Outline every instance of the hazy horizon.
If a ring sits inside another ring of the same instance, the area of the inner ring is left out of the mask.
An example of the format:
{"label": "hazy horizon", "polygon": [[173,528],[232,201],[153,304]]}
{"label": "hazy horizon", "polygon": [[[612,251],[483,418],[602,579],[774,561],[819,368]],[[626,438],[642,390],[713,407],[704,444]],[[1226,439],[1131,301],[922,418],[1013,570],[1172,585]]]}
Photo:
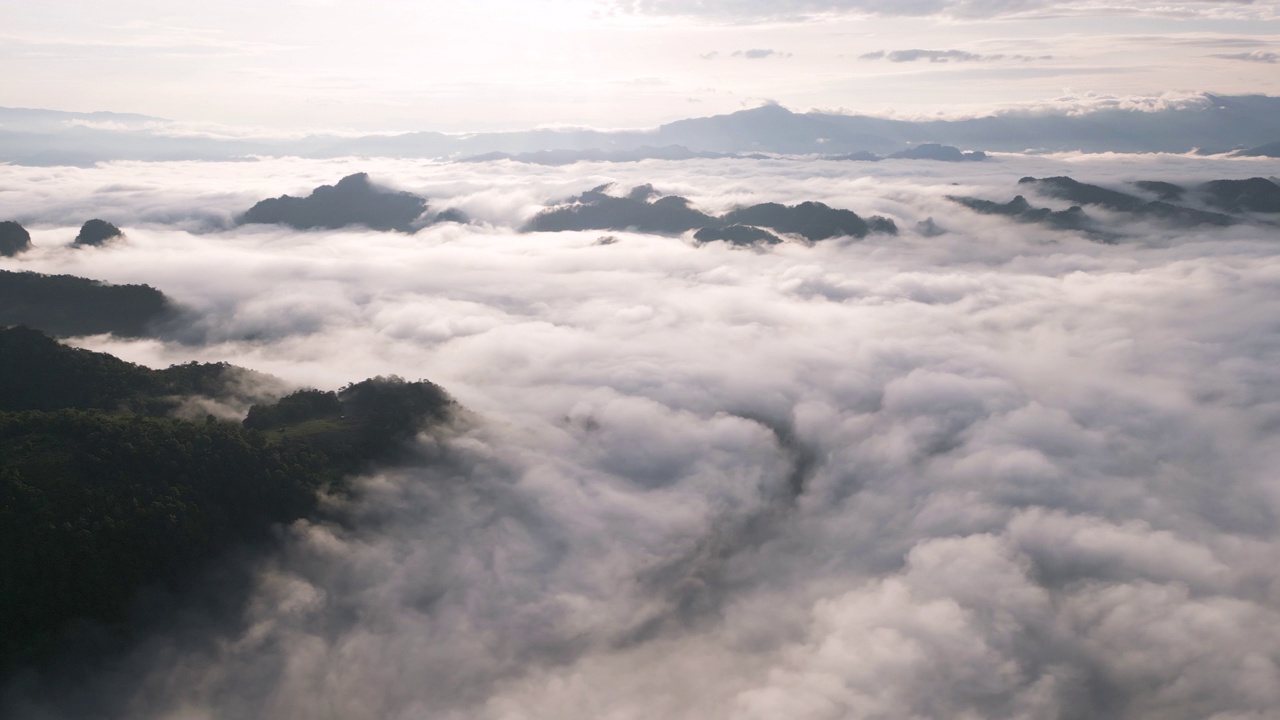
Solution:
{"label": "hazy horizon", "polygon": [[189,122],[296,132],[300,129],[490,131],[554,124],[593,127],[649,127],[686,117],[720,114],[774,101],[789,107],[871,114],[985,113],[1003,105],[1040,103],[1058,98],[1150,96],[1166,93],[1278,93],[1276,48],[1280,33],[1280,6],[1272,0],[1164,3],[1138,2],[1121,7],[1035,0],[992,2],[965,0],[893,3],[870,0],[815,0],[784,3],[720,2],[687,3],[590,0],[411,4],[389,0],[358,5],[341,0],[189,6],[122,0],[76,5],[77,13],[59,12],[59,3],[20,8],[13,4],[0,58],[10,70],[0,106],[139,113]]}

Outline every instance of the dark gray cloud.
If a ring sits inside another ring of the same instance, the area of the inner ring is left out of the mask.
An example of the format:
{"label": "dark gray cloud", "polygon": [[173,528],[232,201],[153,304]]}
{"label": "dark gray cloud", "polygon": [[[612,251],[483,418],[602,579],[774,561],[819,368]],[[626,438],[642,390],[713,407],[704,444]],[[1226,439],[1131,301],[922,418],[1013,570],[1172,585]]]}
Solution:
{"label": "dark gray cloud", "polygon": [[740,51],[734,51],[733,57],[740,57],[753,60],[757,59],[776,58],[782,58],[791,57],[790,53],[781,52],[773,49],[756,48]]}
{"label": "dark gray cloud", "polygon": [[[1273,331],[1280,260],[1270,227],[1169,228],[1138,218],[1117,219],[1127,240],[1109,247],[1068,232],[972,213],[944,196],[1006,197],[1020,177],[1068,175],[1113,189],[1142,178],[1194,189],[1201,180],[1257,175],[1257,161],[1171,155],[1064,156],[956,164],[876,163],[849,174],[847,162],[703,159],[661,164],[546,166],[268,160],[251,164],[122,164],[50,174],[38,168],[2,168],[6,200],[24,208],[34,247],[3,266],[152,284],[205,313],[206,344],[86,338],[82,343],[150,363],[224,359],[322,388],[385,372],[437,380],[473,412],[462,424],[420,441],[427,463],[362,478],[357,497],[334,508],[346,522],[300,524],[285,530],[281,553],[253,569],[252,599],[240,618],[154,635],[111,671],[59,686],[56,698],[34,698],[10,687],[0,711],[19,720],[119,716],[142,720],[354,717],[495,719],[649,717],[739,720],[899,717],[1111,717],[1128,720],[1266,717],[1280,702],[1280,574],[1274,560],[1280,550],[1280,340]],[[652,182],[712,214],[763,201],[813,201],[947,230],[750,252],[625,231],[517,234],[544,207],[612,180],[625,188]],[[435,225],[412,235],[349,229],[300,233],[274,225],[200,234],[142,219],[205,198],[202,213],[235,213],[251,198],[304,190],[356,171],[476,217],[477,225]],[[62,218],[113,209],[131,241],[118,247],[66,249],[78,224]]]}
{"label": "dark gray cloud", "polygon": [[1267,44],[1265,39],[1257,37],[1206,36],[1197,35],[1188,37],[1171,36],[1139,36],[1122,38],[1124,42],[1139,42],[1148,44],[1221,48],[1251,48]]}
{"label": "dark gray cloud", "polygon": [[924,60],[935,63],[960,62],[995,62],[1005,60],[1018,61],[1049,60],[1054,57],[1050,55],[1035,56],[996,54],[980,54],[957,50],[939,50],[907,49],[891,51],[875,51],[858,56],[863,60],[885,60],[896,63],[920,61]]}
{"label": "dark gray cloud", "polygon": [[1254,52],[1236,53],[1216,54],[1212,56],[1216,58],[1273,64],[1280,62],[1280,55],[1274,52],[1264,51],[1252,51]]}
{"label": "dark gray cloud", "polygon": [[[751,60],[755,60],[773,58],[787,58],[793,55],[790,53],[767,48],[754,48],[750,49],[734,51],[728,55],[728,57],[741,58]],[[701,59],[710,60],[718,58],[723,56],[719,51],[710,51],[699,56]]]}

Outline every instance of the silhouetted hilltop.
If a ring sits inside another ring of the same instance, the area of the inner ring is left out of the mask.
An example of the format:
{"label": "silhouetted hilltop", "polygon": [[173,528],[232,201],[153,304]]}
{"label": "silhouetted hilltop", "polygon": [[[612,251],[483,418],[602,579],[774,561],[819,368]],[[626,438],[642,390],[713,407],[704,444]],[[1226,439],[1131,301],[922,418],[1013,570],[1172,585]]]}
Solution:
{"label": "silhouetted hilltop", "polygon": [[824,159],[846,161],[869,162],[878,162],[884,159],[882,156],[866,151],[858,151],[852,153],[824,156]]}
{"label": "silhouetted hilltop", "polygon": [[723,240],[738,244],[775,243],[781,239],[762,228],[800,236],[812,241],[841,236],[864,237],[871,232],[896,234],[897,229],[892,220],[883,217],[861,218],[850,210],[835,209],[819,202],[807,202],[794,206],[768,203],[737,209],[716,218],[690,207],[688,199],[677,196],[661,196],[650,184],[635,187],[625,196],[615,196],[605,193],[612,185],[606,183],[536,215],[525,230],[548,232],[571,230],[628,230],[673,235],[697,229],[694,238],[700,242]]}
{"label": "silhouetted hilltop", "polygon": [[[1141,198],[1118,191],[1080,182],[1065,176],[1040,179],[1029,177],[1020,179],[1019,184],[1033,186],[1043,194],[1081,204],[1095,205],[1116,211],[1136,214],[1182,225],[1214,225],[1223,226],[1235,223],[1236,219],[1224,214],[1175,205],[1160,200],[1149,202]],[[1223,182],[1240,182],[1236,181],[1218,181]]]}
{"label": "silhouetted hilltop", "polygon": [[1119,237],[1086,214],[1080,206],[1096,206],[1144,221],[1154,220],[1171,227],[1208,226],[1223,227],[1251,221],[1247,216],[1237,216],[1205,208],[1216,208],[1236,213],[1280,213],[1280,185],[1266,178],[1251,178],[1244,180],[1216,180],[1201,184],[1190,190],[1180,185],[1163,181],[1134,181],[1131,186],[1159,199],[1152,200],[1111,188],[1081,182],[1066,176],[1044,178],[1024,177],[1017,183],[1045,196],[1077,203],[1065,211],[1054,211],[1049,208],[1035,207],[1022,194],[1005,204],[979,198],[948,196],[954,201],[982,214],[1006,216],[1021,222],[1035,222],[1059,229],[1083,231],[1098,240],[1112,241]]}
{"label": "silhouetted hilltop", "polygon": [[917,233],[924,237],[937,237],[946,234],[947,230],[936,223],[932,217],[929,217],[916,224],[914,228]]}
{"label": "silhouetted hilltop", "polygon": [[1158,200],[1167,201],[1180,201],[1186,193],[1186,189],[1176,184],[1162,181],[1136,181],[1132,184],[1140,189],[1148,192],[1156,196]]}
{"label": "silhouetted hilltop", "polygon": [[894,121],[875,121],[851,127],[838,116],[814,113],[798,114],[776,104],[767,104],[759,107],[716,116],[679,120],[666,124],[649,134],[662,144],[675,144],[694,149],[716,152],[773,152],[795,154],[865,150],[876,152],[885,152],[901,149],[900,143],[891,138]]}
{"label": "silhouetted hilltop", "polygon": [[108,333],[131,337],[148,336],[175,312],[174,307],[160,291],[145,285],[111,285],[98,281],[67,275],[50,276],[29,272],[13,272],[0,270],[0,325],[27,325],[56,336],[69,336]]}
{"label": "silhouetted hilltop", "polygon": [[1276,141],[1248,149],[1239,151],[1235,153],[1236,156],[1253,157],[1280,157],[1280,141]]}
{"label": "silhouetted hilltop", "polygon": [[832,155],[824,155],[822,159],[867,162],[879,162],[886,159],[926,160],[948,162],[965,162],[984,161],[989,159],[986,153],[981,151],[963,152],[958,148],[937,143],[923,143],[907,149],[893,153],[885,157],[864,150],[851,153]]}
{"label": "silhouetted hilltop", "polygon": [[118,359],[108,354],[65,346],[40,331],[24,326],[0,329],[0,367],[5,371],[0,377],[0,412],[36,410],[47,411],[75,408],[167,416],[185,407],[186,400],[195,397],[245,406],[271,398],[283,384],[273,378],[224,363],[189,363],[160,370],[154,370]]}
{"label": "silhouetted hilltop", "polygon": [[949,199],[981,214],[1005,216],[1021,222],[1043,224],[1055,229],[1085,232],[1100,240],[1110,237],[1099,231],[1079,206],[1073,206],[1066,210],[1056,211],[1049,208],[1032,206],[1023,195],[1018,195],[1005,204],[982,199],[959,196],[948,196]]}
{"label": "silhouetted hilltop", "polygon": [[356,225],[364,226],[374,230],[412,232],[419,227],[418,221],[427,208],[426,200],[412,193],[382,189],[371,183],[366,173],[358,173],[343,178],[334,186],[325,185],[315,188],[307,198],[296,198],[288,195],[261,201],[237,219],[240,224],[262,223],[287,225],[297,229],[333,229]]}
{"label": "silhouetted hilltop", "polygon": [[1140,209],[1147,203],[1140,198],[1121,192],[1079,182],[1067,176],[1060,176],[1040,179],[1032,177],[1024,177],[1019,180],[1019,185],[1032,185],[1042,194],[1067,200],[1074,203],[1098,205],[1112,210],[1132,212]]}
{"label": "silhouetted hilltop", "polygon": [[451,223],[466,224],[470,222],[470,218],[465,213],[458,209],[450,208],[431,216],[427,224],[433,225],[447,222]]}
{"label": "silhouetted hilltop", "polygon": [[1255,177],[1243,180],[1217,180],[1206,183],[1199,188],[1208,198],[1210,204],[1222,209],[1235,212],[1240,211],[1267,213],[1280,213],[1280,185],[1265,178]]}
{"label": "silhouetted hilltop", "polygon": [[[319,489],[342,492],[344,474],[392,457],[421,427],[447,422],[456,405],[434,384],[376,377],[329,394],[338,402],[317,412],[290,413],[279,410],[289,402],[255,404],[253,412],[281,424],[264,430],[207,416],[196,422],[161,416],[176,400],[173,394],[214,386],[230,375],[250,372],[224,364],[179,366],[156,372],[103,354],[68,348],[31,329],[0,329],[0,573],[0,674],[19,666],[47,661],[71,640],[92,639],[92,655],[116,651],[129,642],[123,632],[130,605],[144,586],[179,592],[210,561],[232,550],[269,543],[272,527],[319,513]],[[96,632],[69,637],[68,630],[96,622]]]}
{"label": "silhouetted hilltop", "polygon": [[949,162],[961,162],[984,161],[988,159],[986,153],[980,151],[964,152],[955,147],[942,145],[937,143],[925,143],[912,148],[891,154],[890,158],[897,159],[931,160]]}
{"label": "silhouetted hilltop", "polygon": [[[775,104],[728,114],[676,121],[647,132],[593,133],[563,133],[562,146],[620,149],[642,145],[679,145],[693,150],[728,153],[755,152],[834,155],[861,152],[892,154],[923,143],[982,148],[987,151],[1070,150],[1089,152],[1187,152],[1199,147],[1220,150],[1255,146],[1274,141],[1280,128],[1280,98],[1257,95],[1225,96],[1205,95],[1198,99],[1156,110],[1068,108],[1061,111],[1028,113],[1009,112],[974,118],[918,121],[818,112],[796,113]],[[506,140],[506,136],[477,136],[466,139],[471,146]]]}
{"label": "silhouetted hilltop", "polygon": [[1021,217],[1033,212],[1038,212],[1048,208],[1033,208],[1023,195],[1017,195],[1010,201],[1006,203],[1000,203],[983,199],[960,196],[949,196],[947,198],[981,214],[1006,216],[1011,217]]}
{"label": "silhouetted hilltop", "polygon": [[356,469],[373,459],[390,457],[398,447],[414,435],[425,423],[446,421],[455,404],[440,387],[426,381],[408,382],[396,376],[374,378],[348,385],[335,392],[310,389],[298,391],[271,404],[256,404],[249,409],[243,423],[246,428],[278,434],[281,439],[309,443],[321,449],[343,468]]}
{"label": "silhouetted hilltop", "polygon": [[0,256],[11,257],[25,251],[31,247],[30,233],[19,223],[12,221],[2,221],[0,225]]}
{"label": "silhouetted hilltop", "polygon": [[715,223],[713,218],[690,207],[688,199],[677,196],[669,196],[652,199],[653,186],[638,186],[627,197],[616,197],[605,193],[613,184],[604,184],[571,198],[557,207],[547,209],[535,216],[525,230],[537,232],[551,232],[575,230],[634,230],[642,232],[673,235]]}
{"label": "silhouetted hilltop", "polygon": [[38,330],[20,326],[0,330],[0,365],[5,371],[0,377],[0,411],[53,410],[68,408],[101,409],[117,409],[129,406],[131,399],[164,394],[159,392],[151,370],[118,359],[106,354],[64,346]]}
{"label": "silhouetted hilltop", "polygon": [[843,236],[861,238],[872,232],[896,234],[898,230],[892,220],[880,217],[862,218],[852,211],[832,208],[820,202],[808,201],[792,207],[776,203],[764,203],[734,210],[722,216],[721,220],[726,223],[770,228],[779,232],[799,235],[810,241],[814,241]]}
{"label": "silhouetted hilltop", "polygon": [[122,233],[120,229],[110,222],[95,218],[87,221],[83,224],[73,244],[77,246],[99,246],[111,240],[121,237]]}

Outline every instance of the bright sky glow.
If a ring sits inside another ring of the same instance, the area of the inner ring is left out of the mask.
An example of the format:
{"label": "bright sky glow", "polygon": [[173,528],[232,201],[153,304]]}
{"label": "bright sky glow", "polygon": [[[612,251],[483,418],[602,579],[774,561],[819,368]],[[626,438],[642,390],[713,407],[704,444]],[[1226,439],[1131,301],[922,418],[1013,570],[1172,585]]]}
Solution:
{"label": "bright sky glow", "polygon": [[977,0],[793,0],[789,2],[536,0],[476,0],[468,3],[327,0],[197,3],[121,0],[26,2],[1,0],[0,63],[5,69],[0,106],[146,113],[183,121],[285,129],[456,130],[514,129],[540,125],[646,126],[679,118],[729,112],[773,99],[795,109],[824,108],[878,114],[965,113],[1071,95],[1118,95],[1196,92],[1280,94],[1280,4],[1274,1],[1104,4]]}

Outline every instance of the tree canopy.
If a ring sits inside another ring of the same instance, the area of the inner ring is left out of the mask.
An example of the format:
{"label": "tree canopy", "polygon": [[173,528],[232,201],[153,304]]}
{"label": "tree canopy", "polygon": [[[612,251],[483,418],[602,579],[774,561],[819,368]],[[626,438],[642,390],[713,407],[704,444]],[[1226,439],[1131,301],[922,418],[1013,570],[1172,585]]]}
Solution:
{"label": "tree canopy", "polygon": [[33,329],[0,329],[0,627],[7,629],[0,641],[0,672],[51,657],[72,625],[85,620],[119,628],[140,588],[152,585],[180,586],[200,567],[230,548],[265,541],[272,526],[316,515],[320,490],[345,491],[344,475],[388,459],[424,425],[447,422],[455,404],[437,385],[394,378],[373,378],[335,391],[301,390],[273,403],[254,404],[245,422],[179,419],[171,416],[184,396],[225,394],[228,374],[248,371],[225,364],[188,364],[155,371],[103,354],[67,347]]}

